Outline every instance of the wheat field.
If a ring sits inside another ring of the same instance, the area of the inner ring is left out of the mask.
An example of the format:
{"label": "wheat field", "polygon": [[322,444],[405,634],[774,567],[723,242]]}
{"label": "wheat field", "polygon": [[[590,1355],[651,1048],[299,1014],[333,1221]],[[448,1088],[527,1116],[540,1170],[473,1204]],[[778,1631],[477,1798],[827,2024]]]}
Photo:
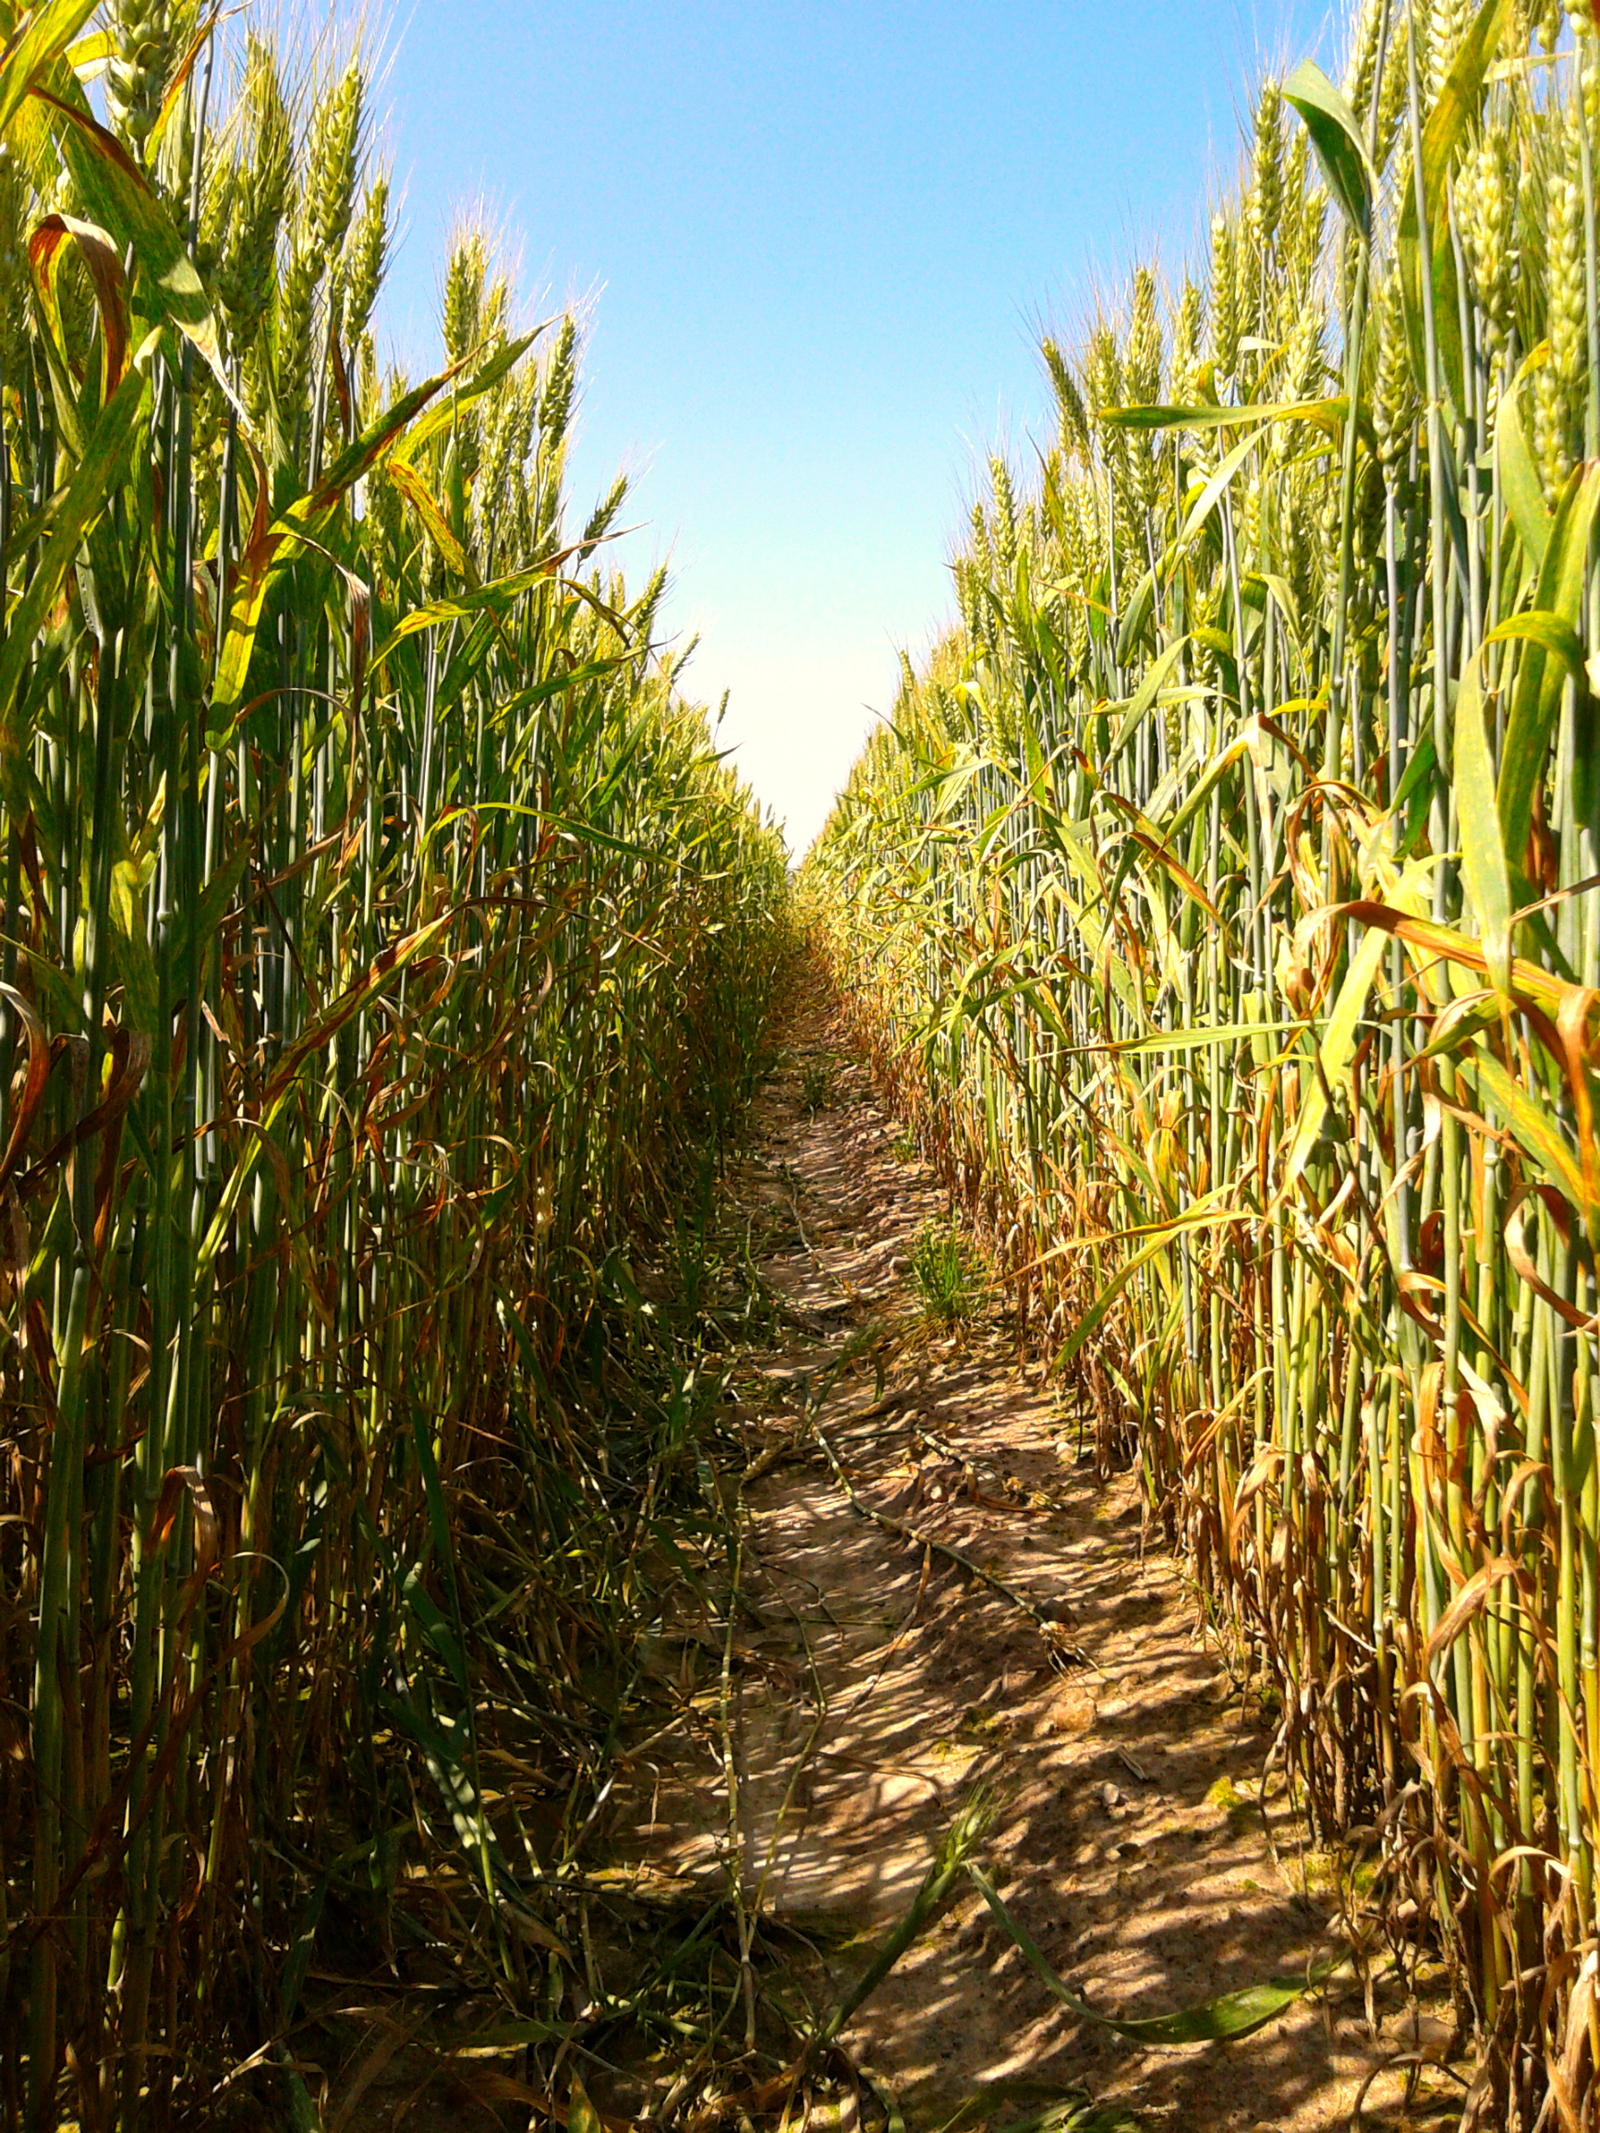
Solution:
{"label": "wheat field", "polygon": [[1364,1963],[1440,1935],[1483,2060],[1474,2099],[1513,2126],[1592,2124],[1599,2050],[1595,1864],[1600,1738],[1600,1479],[1594,1455],[1600,907],[1597,263],[1600,33],[1588,2],[1362,0],[1337,84],[1311,63],[1260,85],[1242,167],[1188,272],[1139,266],[1075,343],[1043,343],[1056,417],[1027,473],[997,456],[953,563],[961,610],[867,746],[801,876],[807,919],[887,1080],[1000,1253],[1020,1319],[1094,1423],[1102,1458],[1136,1457],[1152,1511],[1187,1553],[1213,1621],[1253,1674],[1315,1830],[1352,1845]]}

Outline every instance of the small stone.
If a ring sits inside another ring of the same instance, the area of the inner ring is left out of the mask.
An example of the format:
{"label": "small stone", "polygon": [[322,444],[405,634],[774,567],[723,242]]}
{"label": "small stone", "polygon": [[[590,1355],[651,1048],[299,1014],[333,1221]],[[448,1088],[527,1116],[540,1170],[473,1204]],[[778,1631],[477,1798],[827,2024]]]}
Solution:
{"label": "small stone", "polygon": [[1107,1813],[1113,1812],[1121,1802],[1122,1797],[1120,1789],[1114,1782],[1107,1781],[1100,1788],[1101,1802]]}

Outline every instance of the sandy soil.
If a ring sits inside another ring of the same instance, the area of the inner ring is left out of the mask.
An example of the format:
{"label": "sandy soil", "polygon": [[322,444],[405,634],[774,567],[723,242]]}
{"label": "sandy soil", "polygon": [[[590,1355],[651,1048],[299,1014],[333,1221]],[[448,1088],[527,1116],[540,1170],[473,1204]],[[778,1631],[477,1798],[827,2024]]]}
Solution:
{"label": "sandy soil", "polygon": [[[918,1327],[908,1254],[924,1222],[945,1217],[944,1200],[818,1005],[796,1023],[789,1062],[768,1089],[732,1195],[758,1242],[762,1274],[786,1307],[783,1345],[753,1359],[741,1392],[753,1451],[797,1447],[748,1491],[744,1613],[731,1680],[739,1879],[777,1944],[806,1936],[827,1972],[796,1989],[836,1992],[906,1909],[943,1831],[976,1785],[991,1792],[995,1818],[984,1851],[1009,1905],[1059,1973],[1095,2006],[1123,2016],[1164,2013],[1306,1967],[1338,1945],[1327,1861],[1311,1857],[1283,1786],[1258,1797],[1269,1736],[1199,1629],[1199,1609],[1170,1556],[1141,1547],[1141,1514],[1130,1477],[1100,1487],[1040,1369],[1021,1369],[998,1321],[955,1335]],[[1392,1977],[1376,1985],[1377,2036],[1350,1970],[1246,2040],[1149,2051],[1073,2018],[1046,1990],[970,1888],[902,1960],[844,2037],[852,2056],[894,2092],[910,2129],[1013,2119],[1077,2088],[1148,2128],[1344,2127],[1363,2084],[1399,2052],[1436,2061],[1452,2047],[1448,2004],[1435,1977],[1418,2006]],[[696,1745],[676,1735],[618,1788],[614,1859],[691,1884],[725,1874],[730,1849],[724,1776],[710,1728]],[[1429,2066],[1377,2072],[1362,2109],[1366,2125],[1454,2124],[1461,2084]],[[1043,1625],[967,1574],[854,1509],[803,1423],[811,1411],[864,1502],[957,1547],[1036,1605]],[[688,1630],[683,1649],[714,1674],[721,1636]],[[832,1073],[831,1098],[813,1111],[802,1100],[807,1067]]]}

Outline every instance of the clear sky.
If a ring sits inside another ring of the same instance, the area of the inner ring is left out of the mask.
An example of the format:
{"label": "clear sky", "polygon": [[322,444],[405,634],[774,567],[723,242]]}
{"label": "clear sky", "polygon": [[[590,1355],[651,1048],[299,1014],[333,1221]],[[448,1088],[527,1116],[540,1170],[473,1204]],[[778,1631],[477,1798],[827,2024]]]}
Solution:
{"label": "clear sky", "polygon": [[383,325],[415,369],[436,352],[436,294],[452,218],[479,202],[520,255],[526,295],[592,300],[591,332],[572,478],[579,517],[621,463],[637,475],[624,566],[639,583],[659,554],[674,567],[667,628],[702,639],[685,684],[713,704],[732,691],[723,737],[758,794],[783,818],[797,856],[818,828],[874,717],[893,700],[898,646],[921,651],[952,609],[946,558],[986,453],[1002,442],[1020,464],[1044,426],[1047,392],[1035,349],[1041,323],[1070,336],[1093,294],[1154,249],[1173,262],[1196,240],[1216,171],[1235,167],[1239,118],[1263,59],[1281,64],[1329,46],[1329,0],[578,0],[402,0],[388,42],[385,145],[405,195],[404,238],[391,274]]}

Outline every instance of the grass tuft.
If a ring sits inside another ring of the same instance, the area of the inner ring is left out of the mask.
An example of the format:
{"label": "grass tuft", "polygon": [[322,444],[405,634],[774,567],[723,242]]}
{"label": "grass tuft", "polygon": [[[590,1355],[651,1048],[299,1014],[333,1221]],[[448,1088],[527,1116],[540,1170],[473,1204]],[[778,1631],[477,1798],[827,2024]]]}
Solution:
{"label": "grass tuft", "polygon": [[952,1220],[943,1223],[927,1222],[918,1235],[910,1256],[910,1272],[921,1299],[924,1317],[947,1328],[970,1323],[978,1316],[983,1300],[982,1270],[957,1224]]}
{"label": "grass tuft", "polygon": [[802,1101],[807,1113],[812,1115],[832,1107],[836,1100],[837,1087],[835,1071],[830,1061],[813,1059],[806,1062],[802,1071]]}

